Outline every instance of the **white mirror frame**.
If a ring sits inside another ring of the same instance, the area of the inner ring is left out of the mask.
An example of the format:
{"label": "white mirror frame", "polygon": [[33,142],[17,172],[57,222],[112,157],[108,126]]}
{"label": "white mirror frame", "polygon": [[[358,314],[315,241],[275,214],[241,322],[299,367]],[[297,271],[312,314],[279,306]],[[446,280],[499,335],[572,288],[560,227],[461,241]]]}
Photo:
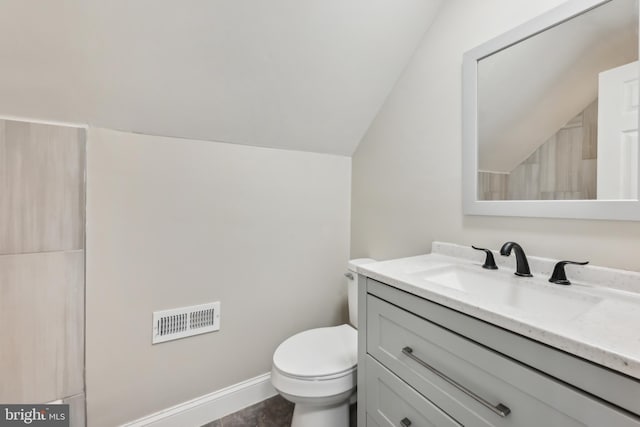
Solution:
{"label": "white mirror frame", "polygon": [[640,200],[524,200],[486,201],[477,199],[478,177],[477,77],[478,61],[488,56],[594,8],[607,3],[612,0],[569,0],[569,1],[465,53],[463,59],[462,151],[462,174],[463,214],[468,215],[535,217],[640,221]]}

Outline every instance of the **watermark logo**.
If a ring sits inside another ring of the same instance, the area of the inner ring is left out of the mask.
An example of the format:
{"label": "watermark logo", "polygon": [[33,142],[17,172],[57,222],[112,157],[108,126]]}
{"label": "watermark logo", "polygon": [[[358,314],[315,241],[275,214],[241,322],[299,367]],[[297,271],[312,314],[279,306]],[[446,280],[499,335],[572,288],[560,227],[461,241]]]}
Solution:
{"label": "watermark logo", "polygon": [[32,426],[43,427],[69,427],[69,404],[31,405],[4,405],[0,404],[0,427]]}

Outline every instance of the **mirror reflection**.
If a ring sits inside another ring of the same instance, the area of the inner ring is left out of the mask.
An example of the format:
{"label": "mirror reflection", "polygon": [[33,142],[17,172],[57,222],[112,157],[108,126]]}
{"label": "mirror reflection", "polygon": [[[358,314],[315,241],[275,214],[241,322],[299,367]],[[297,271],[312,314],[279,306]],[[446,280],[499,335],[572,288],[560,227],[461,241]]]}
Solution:
{"label": "mirror reflection", "polygon": [[638,199],[638,60],[638,0],[613,0],[497,52],[478,61],[478,200],[541,200],[594,199],[603,200]]}

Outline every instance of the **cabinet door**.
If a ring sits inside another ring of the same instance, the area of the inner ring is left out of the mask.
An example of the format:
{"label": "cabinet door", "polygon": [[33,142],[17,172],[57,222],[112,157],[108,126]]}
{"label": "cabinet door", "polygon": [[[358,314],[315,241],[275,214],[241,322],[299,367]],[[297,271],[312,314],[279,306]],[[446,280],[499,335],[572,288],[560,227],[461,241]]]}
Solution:
{"label": "cabinet door", "polygon": [[367,422],[367,427],[395,427],[399,426],[408,427],[458,427],[462,426],[445,413],[406,384],[372,358],[368,356],[366,363],[367,387],[367,420],[372,419],[375,424]]}
{"label": "cabinet door", "polygon": [[[533,427],[546,426],[555,427],[600,426],[640,427],[640,420],[578,390],[426,320],[372,296],[367,297],[367,351],[381,363],[405,381],[441,409],[463,424],[469,426],[528,426]],[[492,409],[499,409],[500,405],[508,407],[510,412],[501,416]]]}

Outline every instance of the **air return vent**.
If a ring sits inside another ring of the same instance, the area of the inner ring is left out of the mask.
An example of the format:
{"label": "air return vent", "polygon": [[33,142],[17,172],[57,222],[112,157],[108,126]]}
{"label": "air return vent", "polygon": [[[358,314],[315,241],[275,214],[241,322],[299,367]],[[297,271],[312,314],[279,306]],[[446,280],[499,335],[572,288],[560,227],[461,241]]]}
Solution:
{"label": "air return vent", "polygon": [[154,344],[200,334],[216,331],[220,329],[220,302],[205,304],[153,312],[153,336],[152,343]]}

